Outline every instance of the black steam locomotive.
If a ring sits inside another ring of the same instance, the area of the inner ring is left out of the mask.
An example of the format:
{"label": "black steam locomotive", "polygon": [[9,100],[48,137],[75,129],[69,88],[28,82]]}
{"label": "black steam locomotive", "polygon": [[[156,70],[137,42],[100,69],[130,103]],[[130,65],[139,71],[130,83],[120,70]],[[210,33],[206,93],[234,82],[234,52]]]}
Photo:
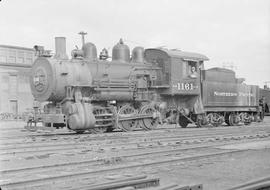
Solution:
{"label": "black steam locomotive", "polygon": [[82,48],[71,51],[72,58],[68,59],[66,52],[65,37],[56,37],[56,52],[54,57],[41,52],[32,67],[30,83],[33,96],[39,102],[46,102],[43,111],[35,114],[34,122],[41,121],[44,127],[57,128],[66,127],[79,133],[90,131],[94,133],[100,133],[120,129],[124,131],[130,131],[140,128],[147,130],[155,129],[159,123],[177,123],[182,127],[186,127],[190,122],[200,127],[207,125],[220,126],[224,121],[229,125],[248,124],[258,119],[259,111],[259,90],[258,86],[244,84],[242,79],[236,78],[233,71],[221,68],[204,69],[204,62],[209,59],[202,54],[158,48],[145,49],[141,47],[134,48],[130,58],[130,48],[121,40],[113,47],[111,61],[105,48],[103,49],[98,58],[96,46],[92,43],[84,43],[84,37]]}

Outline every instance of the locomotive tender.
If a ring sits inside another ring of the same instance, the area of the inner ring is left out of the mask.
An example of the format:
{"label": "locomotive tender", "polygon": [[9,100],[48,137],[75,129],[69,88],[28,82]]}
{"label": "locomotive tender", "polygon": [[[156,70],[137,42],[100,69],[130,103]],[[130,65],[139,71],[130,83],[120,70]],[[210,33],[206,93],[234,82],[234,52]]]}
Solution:
{"label": "locomotive tender", "polygon": [[[261,106],[263,110],[262,109],[262,114],[265,115],[270,116],[270,88],[267,84],[267,82],[264,86],[264,88],[260,88],[260,102],[262,106]],[[268,83],[270,83],[269,81]]]}
{"label": "locomotive tender", "polygon": [[96,46],[92,43],[85,43],[82,39],[82,48],[73,50],[71,60],[66,54],[66,43],[64,37],[55,37],[56,52],[54,58],[42,53],[34,62],[31,72],[30,83],[33,96],[39,102],[46,102],[43,112],[35,116],[41,119],[45,127],[59,128],[66,127],[79,133],[89,130],[93,133],[101,133],[119,128],[124,131],[129,131],[141,128],[148,130],[156,128],[158,124],[163,122],[176,123],[185,128],[190,122],[202,127],[210,124],[216,126],[221,125],[224,121],[229,125],[236,125],[243,121],[246,125],[256,118],[259,110],[258,99],[258,87],[244,84],[240,79],[235,78],[235,73],[230,70],[219,68],[204,70],[204,62],[209,59],[202,54],[186,52],[175,49],[171,50],[158,48],[145,49],[139,46],[133,49],[131,59],[129,47],[121,40],[112,48],[112,60],[108,61],[107,51],[104,49],[98,58]]}

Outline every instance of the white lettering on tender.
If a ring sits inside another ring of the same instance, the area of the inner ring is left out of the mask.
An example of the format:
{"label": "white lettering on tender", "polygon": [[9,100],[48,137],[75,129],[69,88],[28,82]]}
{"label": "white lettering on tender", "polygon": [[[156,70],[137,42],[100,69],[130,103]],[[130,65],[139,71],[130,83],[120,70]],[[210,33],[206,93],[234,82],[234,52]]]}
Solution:
{"label": "white lettering on tender", "polygon": [[244,92],[238,92],[240,93],[234,92],[220,92],[214,91],[214,96],[224,96],[228,97],[226,96],[231,97],[239,96],[244,97],[253,97],[254,95],[255,94],[251,94],[249,91],[248,93]]}

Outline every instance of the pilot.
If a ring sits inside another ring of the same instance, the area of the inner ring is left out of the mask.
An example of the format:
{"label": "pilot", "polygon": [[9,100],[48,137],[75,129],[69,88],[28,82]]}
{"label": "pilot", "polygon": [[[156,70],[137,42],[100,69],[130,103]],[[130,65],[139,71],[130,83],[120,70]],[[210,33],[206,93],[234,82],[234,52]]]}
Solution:
{"label": "pilot", "polygon": [[196,69],[193,65],[191,68],[191,74],[188,76],[191,78],[197,78],[197,74],[198,75],[196,71]]}

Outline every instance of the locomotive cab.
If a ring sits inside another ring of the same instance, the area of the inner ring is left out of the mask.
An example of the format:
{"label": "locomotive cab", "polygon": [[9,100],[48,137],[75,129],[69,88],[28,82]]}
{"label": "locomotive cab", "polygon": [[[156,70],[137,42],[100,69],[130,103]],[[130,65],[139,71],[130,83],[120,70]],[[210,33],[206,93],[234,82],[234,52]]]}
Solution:
{"label": "locomotive cab", "polygon": [[159,79],[162,80],[157,86],[162,87],[159,91],[161,101],[166,101],[169,110],[166,114],[166,118],[175,118],[173,119],[169,119],[171,123],[175,123],[179,122],[182,127],[186,127],[188,123],[192,122],[191,115],[194,114],[200,114],[204,112],[202,104],[200,95],[201,89],[200,85],[201,75],[201,70],[204,66],[204,61],[208,60],[208,58],[201,54],[181,51],[179,50],[157,49],[147,49],[145,52],[145,57],[146,61],[158,66],[162,69],[162,73]]}
{"label": "locomotive cab", "polygon": [[145,57],[146,61],[158,66],[162,68],[159,85],[169,85],[169,88],[163,91],[162,94],[181,95],[198,95],[200,92],[200,82],[201,70],[204,66],[204,61],[209,60],[206,56],[196,53],[185,52],[178,50],[156,49],[147,49],[145,52]]}

